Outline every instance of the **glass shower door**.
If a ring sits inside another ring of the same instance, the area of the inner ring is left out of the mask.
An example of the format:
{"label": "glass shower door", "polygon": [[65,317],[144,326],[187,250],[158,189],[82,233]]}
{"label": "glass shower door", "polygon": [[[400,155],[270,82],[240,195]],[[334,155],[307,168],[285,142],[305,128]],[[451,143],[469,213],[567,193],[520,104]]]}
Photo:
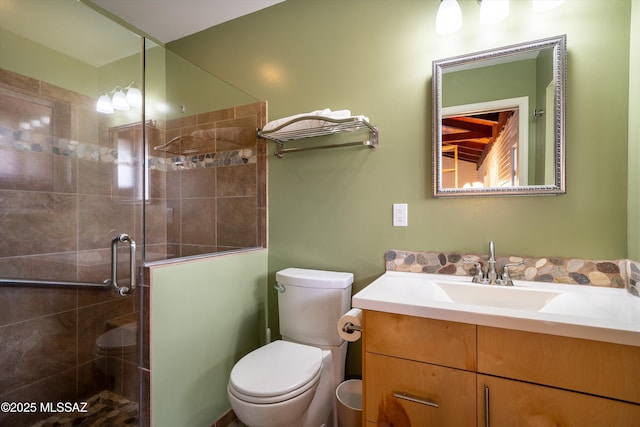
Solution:
{"label": "glass shower door", "polygon": [[[142,88],[142,39],[77,1],[17,1],[11,15],[0,16],[0,159],[0,379],[0,425],[20,426],[43,425],[91,425],[102,422],[111,425],[139,425],[139,361],[138,328],[140,296],[134,288],[137,265],[141,265],[143,251],[134,249],[143,244],[143,112],[134,95]],[[97,101],[102,96],[117,107],[110,113],[96,111]],[[121,93],[128,105],[116,106]]]}

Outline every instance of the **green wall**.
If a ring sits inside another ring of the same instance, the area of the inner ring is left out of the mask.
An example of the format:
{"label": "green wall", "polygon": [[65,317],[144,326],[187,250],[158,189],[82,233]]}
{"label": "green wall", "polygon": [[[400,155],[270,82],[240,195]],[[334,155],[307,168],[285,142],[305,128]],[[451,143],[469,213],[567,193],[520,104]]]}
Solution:
{"label": "green wall", "polygon": [[0,28],[0,67],[18,73],[87,95],[97,97],[99,90],[99,70],[95,67],[64,54],[51,49],[13,33]]}
{"label": "green wall", "polygon": [[[201,113],[225,109],[230,107],[251,104],[257,102],[258,100],[229,85],[216,77],[186,61],[170,51],[166,50],[166,100],[168,107],[167,119],[175,119],[185,115],[190,116]],[[180,106],[184,106],[184,112],[181,112]]]}
{"label": "green wall", "polygon": [[[447,37],[435,35],[434,22],[439,2],[418,0],[387,1],[379,0],[290,0],[167,45],[170,50],[269,104],[271,119],[327,107],[367,115],[380,130],[379,150],[348,148],[289,154],[282,160],[269,157],[269,281],[273,283],[275,271],[290,266],[343,270],[355,273],[354,291],[358,291],[384,271],[383,254],[387,249],[486,252],[489,240],[494,239],[498,254],[615,259],[627,257],[627,163],[630,0],[568,0],[557,9],[543,14],[530,12],[530,2],[511,2],[511,14],[505,22],[481,30],[476,22],[479,9],[476,0],[460,0],[466,22],[462,31]],[[431,195],[431,64],[433,60],[567,33],[568,46],[567,133],[567,194],[558,196],[434,199]],[[409,203],[409,227],[392,227],[392,203]],[[350,351],[348,369],[352,374],[359,371],[359,347],[355,344]],[[271,327],[276,327],[275,293],[269,289]]]}
{"label": "green wall", "polygon": [[631,20],[632,24],[630,50],[630,70],[629,75],[634,77],[629,79],[629,138],[628,161],[628,257],[633,260],[640,261],[640,119],[640,81],[637,77],[640,73],[640,1],[633,2]]}
{"label": "green wall", "polygon": [[266,316],[267,250],[260,250],[233,255],[222,256],[152,268],[150,280],[151,286],[151,376],[152,422],[155,427],[199,427],[208,425],[229,409],[226,388],[231,368],[240,357],[264,343]]}
{"label": "green wall", "polygon": [[[535,59],[528,59],[468,70],[454,71],[445,71],[442,77],[443,93],[442,106],[446,107],[473,103],[493,101],[500,99],[528,96],[531,100],[530,109],[535,108],[536,94],[536,86],[537,68]],[[519,77],[516,79],[509,77],[514,75]]]}

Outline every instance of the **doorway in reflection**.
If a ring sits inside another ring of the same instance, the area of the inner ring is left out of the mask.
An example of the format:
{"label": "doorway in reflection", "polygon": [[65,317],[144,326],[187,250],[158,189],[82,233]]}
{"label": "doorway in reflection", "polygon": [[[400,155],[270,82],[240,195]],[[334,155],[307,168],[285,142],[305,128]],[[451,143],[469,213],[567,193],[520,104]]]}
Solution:
{"label": "doorway in reflection", "polygon": [[526,153],[526,140],[520,148],[519,125],[519,112],[518,107],[506,110],[485,111],[463,115],[443,116],[442,125],[442,182],[444,188],[472,188],[518,186],[520,182],[520,174],[526,171],[526,164],[523,169],[519,167],[519,154],[521,147]]}

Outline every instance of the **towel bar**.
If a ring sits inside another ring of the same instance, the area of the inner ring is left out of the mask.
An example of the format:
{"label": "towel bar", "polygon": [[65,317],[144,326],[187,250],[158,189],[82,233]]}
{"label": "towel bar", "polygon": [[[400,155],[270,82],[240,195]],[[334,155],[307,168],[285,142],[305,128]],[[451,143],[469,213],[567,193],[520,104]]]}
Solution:
{"label": "towel bar", "polygon": [[[278,158],[282,158],[285,153],[289,152],[306,151],[318,149],[333,148],[353,146],[366,146],[373,149],[377,148],[378,144],[378,128],[373,126],[361,116],[356,116],[344,119],[338,119],[315,115],[294,118],[268,131],[257,129],[257,136],[263,138],[276,142],[279,146],[274,153]],[[300,147],[284,148],[284,142],[295,140],[347,133],[356,133],[354,132],[367,131],[370,137],[364,141],[351,142]],[[299,127],[294,126],[288,130],[285,129],[296,123],[306,121],[314,121],[314,123],[323,123],[322,125],[313,127],[307,127],[303,126]]]}

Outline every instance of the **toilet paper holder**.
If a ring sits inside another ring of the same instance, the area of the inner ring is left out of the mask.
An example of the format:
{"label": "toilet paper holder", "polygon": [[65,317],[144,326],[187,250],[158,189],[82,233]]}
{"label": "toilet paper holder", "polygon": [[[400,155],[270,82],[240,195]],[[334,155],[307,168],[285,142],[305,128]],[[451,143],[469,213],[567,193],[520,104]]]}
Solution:
{"label": "toilet paper holder", "polygon": [[350,322],[347,322],[342,328],[342,330],[343,332],[351,334],[355,332],[360,332],[362,331],[362,327],[354,324]]}

